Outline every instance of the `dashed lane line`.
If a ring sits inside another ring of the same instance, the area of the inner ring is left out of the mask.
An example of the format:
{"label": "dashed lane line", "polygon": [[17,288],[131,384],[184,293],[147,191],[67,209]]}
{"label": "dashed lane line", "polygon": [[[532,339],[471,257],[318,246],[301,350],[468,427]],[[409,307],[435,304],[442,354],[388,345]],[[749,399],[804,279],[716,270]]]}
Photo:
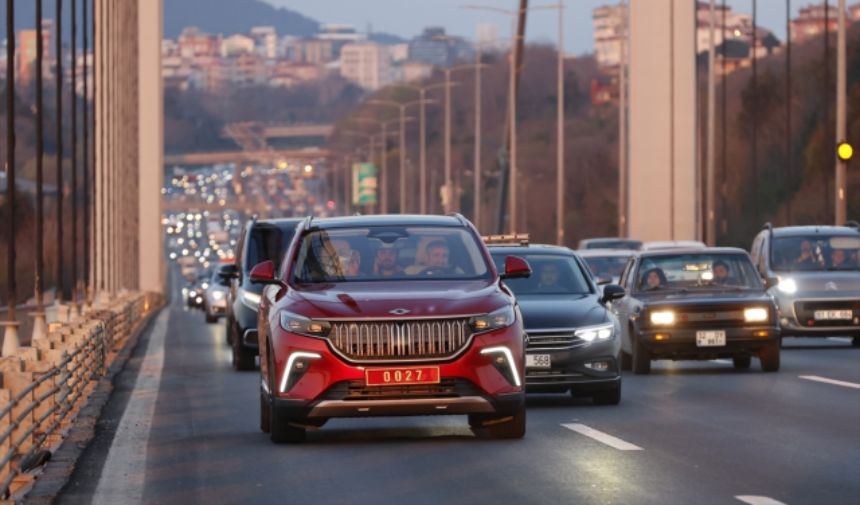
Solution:
{"label": "dashed lane line", "polygon": [[811,376],[799,376],[799,378],[807,380],[830,384],[844,387],[856,389],[860,389],[860,384],[846,381],[837,380],[819,376],[809,375]]}
{"label": "dashed lane line", "polygon": [[636,451],[643,450],[642,448],[613,436],[585,425],[576,423],[570,424],[562,424],[563,427],[591,438],[595,440],[618,450],[627,451]]}
{"label": "dashed lane line", "polygon": [[763,496],[747,495],[741,495],[734,497],[742,502],[746,503],[750,505],[785,505],[784,503],[768,497]]}

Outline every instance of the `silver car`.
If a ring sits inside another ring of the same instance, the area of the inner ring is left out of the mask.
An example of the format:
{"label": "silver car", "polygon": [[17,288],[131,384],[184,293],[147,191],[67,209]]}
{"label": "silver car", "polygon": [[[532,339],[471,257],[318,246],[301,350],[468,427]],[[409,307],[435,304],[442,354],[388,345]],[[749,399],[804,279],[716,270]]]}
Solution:
{"label": "silver car", "polygon": [[860,346],[860,228],[853,226],[799,226],[775,228],[768,224],[757,236],[752,247],[751,255],[779,308],[779,322],[783,336],[853,336],[853,346]]}
{"label": "silver car", "polygon": [[229,288],[228,280],[221,275],[223,265],[214,269],[212,276],[204,293],[204,302],[205,318],[207,323],[213,323],[217,322],[218,318],[226,315],[227,299]]}

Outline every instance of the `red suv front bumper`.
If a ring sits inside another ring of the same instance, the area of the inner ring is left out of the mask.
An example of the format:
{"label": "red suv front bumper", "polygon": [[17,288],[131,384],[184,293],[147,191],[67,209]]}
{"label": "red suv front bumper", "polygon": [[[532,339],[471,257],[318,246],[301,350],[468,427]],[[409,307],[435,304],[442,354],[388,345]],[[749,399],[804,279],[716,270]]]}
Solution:
{"label": "red suv front bumper", "polygon": [[[262,381],[278,414],[292,420],[322,420],[333,417],[391,416],[396,415],[487,414],[495,416],[512,415],[522,408],[524,401],[524,333],[519,323],[509,327],[473,336],[464,349],[452,358],[440,361],[365,363],[350,363],[333,351],[326,339],[309,337],[281,330],[273,340],[270,380]],[[439,384],[367,386],[365,379],[368,368],[439,366]]]}

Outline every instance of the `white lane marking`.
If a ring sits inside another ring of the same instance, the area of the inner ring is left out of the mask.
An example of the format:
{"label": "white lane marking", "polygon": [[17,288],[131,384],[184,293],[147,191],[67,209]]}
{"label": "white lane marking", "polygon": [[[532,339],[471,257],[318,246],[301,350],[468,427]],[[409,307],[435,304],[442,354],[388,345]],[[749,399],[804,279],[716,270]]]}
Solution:
{"label": "white lane marking", "polygon": [[851,388],[860,389],[860,384],[856,383],[838,380],[817,376],[799,376],[799,378],[807,380],[819,382]]}
{"label": "white lane marking", "polygon": [[582,424],[572,423],[574,424],[562,424],[563,427],[589,437],[604,444],[619,450],[626,451],[644,450],[642,448],[613,436]]}
{"label": "white lane marking", "polygon": [[91,503],[95,505],[137,505],[142,503],[146,468],[148,440],[158,394],[164,361],[164,346],[168,319],[170,311],[165,308],[156,320],[136,382],[118,426],[106,459]]}
{"label": "white lane marking", "polygon": [[827,337],[828,340],[836,341],[844,343],[851,343],[853,338],[849,337]]}
{"label": "white lane marking", "polygon": [[771,498],[762,496],[746,495],[741,495],[734,497],[740,501],[741,501],[750,505],[786,505],[782,502],[778,501]]}

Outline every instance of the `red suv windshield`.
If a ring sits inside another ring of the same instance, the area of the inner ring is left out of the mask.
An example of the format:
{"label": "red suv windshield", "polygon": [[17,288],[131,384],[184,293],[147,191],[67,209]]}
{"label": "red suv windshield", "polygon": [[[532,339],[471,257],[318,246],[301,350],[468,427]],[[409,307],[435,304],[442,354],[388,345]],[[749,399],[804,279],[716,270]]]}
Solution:
{"label": "red suv windshield", "polygon": [[481,248],[474,235],[465,228],[417,226],[412,227],[394,226],[376,226],[372,227],[342,228],[312,231],[304,235],[300,244],[292,281],[297,284],[329,283],[334,282],[392,280],[466,280],[490,278],[491,272]]}

